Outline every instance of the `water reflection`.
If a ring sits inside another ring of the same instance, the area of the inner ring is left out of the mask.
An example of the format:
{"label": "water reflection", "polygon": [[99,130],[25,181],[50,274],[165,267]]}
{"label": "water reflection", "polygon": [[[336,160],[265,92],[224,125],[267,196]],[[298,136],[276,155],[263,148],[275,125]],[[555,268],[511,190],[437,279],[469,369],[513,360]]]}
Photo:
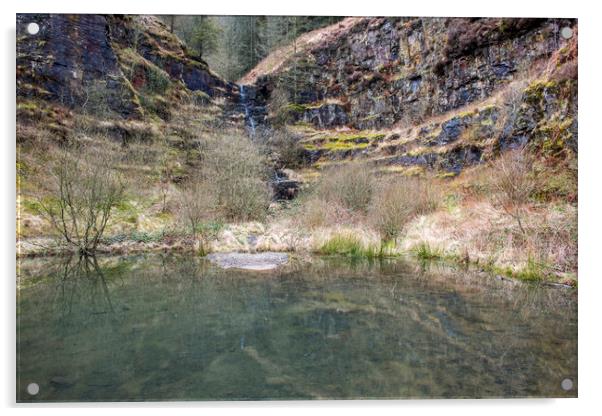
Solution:
{"label": "water reflection", "polygon": [[[576,396],[577,359],[576,292],[496,280],[469,271],[402,261],[352,262],[342,259],[314,258],[311,264],[299,260],[277,273],[244,272],[218,269],[199,258],[155,255],[98,259],[35,259],[22,262],[18,316],[18,394],[20,400],[169,400],[315,398],[505,397]],[[40,393],[32,398],[24,390],[30,381],[40,384]],[[567,393],[559,385],[567,376],[575,381],[575,388]]]}

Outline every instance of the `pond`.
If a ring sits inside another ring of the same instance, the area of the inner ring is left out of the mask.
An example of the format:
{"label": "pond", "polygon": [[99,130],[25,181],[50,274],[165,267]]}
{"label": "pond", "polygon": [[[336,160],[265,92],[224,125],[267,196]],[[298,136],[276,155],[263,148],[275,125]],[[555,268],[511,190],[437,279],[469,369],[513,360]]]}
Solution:
{"label": "pond", "polygon": [[[560,289],[497,279],[484,273],[401,259],[373,263],[339,258],[298,259],[275,271],[265,272],[221,269],[206,260],[189,256],[155,254],[90,260],[47,258],[21,260],[17,310],[17,401],[87,401],[419,398],[542,397],[577,397],[577,294],[575,289]],[[33,382],[40,387],[36,395],[29,394],[27,388]],[[560,385],[567,378],[574,383],[567,391]]]}

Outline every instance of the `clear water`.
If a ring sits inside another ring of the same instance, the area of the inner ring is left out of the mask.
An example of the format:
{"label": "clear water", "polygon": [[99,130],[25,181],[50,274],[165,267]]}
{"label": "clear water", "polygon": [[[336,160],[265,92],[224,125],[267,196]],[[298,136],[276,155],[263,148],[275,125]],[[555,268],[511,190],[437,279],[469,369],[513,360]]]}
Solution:
{"label": "clear water", "polygon": [[[150,255],[99,259],[97,264],[59,259],[34,259],[21,261],[18,301],[18,336],[17,391],[18,401],[180,400],[256,399],[512,397],[577,397],[577,291],[498,281],[490,276],[434,265],[427,266],[401,260],[373,264],[339,259],[314,258],[311,264],[298,261],[277,272],[249,272],[217,269],[204,260],[181,256]],[[575,386],[567,392],[561,388],[561,382],[568,377]],[[40,386],[37,396],[26,393],[30,382]]]}

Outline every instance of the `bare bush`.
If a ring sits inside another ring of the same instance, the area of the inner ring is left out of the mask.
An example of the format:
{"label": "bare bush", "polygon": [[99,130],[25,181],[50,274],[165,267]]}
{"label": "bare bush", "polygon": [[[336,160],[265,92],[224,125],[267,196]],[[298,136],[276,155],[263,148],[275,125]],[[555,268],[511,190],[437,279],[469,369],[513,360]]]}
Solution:
{"label": "bare bush", "polygon": [[324,201],[340,204],[351,211],[362,212],[367,212],[372,196],[375,180],[373,173],[365,165],[358,163],[350,163],[343,166],[330,169],[324,172],[321,177],[316,189],[316,197]]}
{"label": "bare bush", "polygon": [[208,182],[215,193],[217,207],[227,220],[260,220],[264,219],[271,200],[271,193],[268,183],[268,173],[265,156],[247,137],[234,135],[207,141],[201,150],[203,167],[203,179]]}
{"label": "bare bush", "polygon": [[301,224],[305,227],[312,229],[330,225],[349,223],[353,221],[353,213],[348,210],[337,202],[320,200],[318,197],[312,196],[303,202],[303,210],[302,215],[298,219]]}
{"label": "bare bush", "polygon": [[64,151],[53,165],[50,171],[50,195],[39,201],[42,213],[68,244],[75,246],[81,254],[89,255],[94,253],[101,239],[111,215],[112,209],[123,199],[125,188],[124,182],[120,176],[113,168],[111,158],[103,152],[93,151],[83,151],[79,148],[77,155]]}
{"label": "bare bush", "polygon": [[531,195],[537,187],[537,182],[533,168],[533,157],[524,146],[523,148],[507,152],[501,156],[492,163],[493,169],[492,186],[495,192],[493,197],[500,207],[501,206],[506,213],[516,220],[521,232],[525,234],[522,218],[524,214],[524,206],[529,200]]}
{"label": "bare bush", "polygon": [[307,152],[304,147],[300,144],[301,136],[290,132],[285,129],[278,129],[276,130],[269,130],[265,139],[265,144],[268,148],[276,164],[280,168],[288,168],[292,169],[299,168],[307,163]]}
{"label": "bare bush", "polygon": [[383,183],[377,188],[369,210],[369,216],[372,226],[379,234],[382,241],[392,241],[396,239],[403,229],[404,225],[416,216],[426,214],[436,209],[438,202],[438,194],[433,183],[423,179],[408,177],[399,177]]}
{"label": "bare bush", "polygon": [[192,236],[199,241],[201,251],[205,253],[209,227],[204,227],[204,223],[215,219],[217,204],[215,191],[208,182],[195,178],[186,184],[184,189],[180,192],[180,202],[182,213]]}

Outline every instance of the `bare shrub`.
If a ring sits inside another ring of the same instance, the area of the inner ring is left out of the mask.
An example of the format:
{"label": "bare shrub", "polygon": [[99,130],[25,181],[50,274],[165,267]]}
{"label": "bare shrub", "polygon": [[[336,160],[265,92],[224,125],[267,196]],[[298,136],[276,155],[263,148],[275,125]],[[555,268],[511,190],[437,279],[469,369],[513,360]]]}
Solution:
{"label": "bare shrub", "polygon": [[403,229],[404,225],[416,216],[426,214],[436,209],[438,202],[438,193],[435,188],[433,182],[413,177],[399,177],[383,183],[377,188],[369,210],[369,216],[372,226],[379,234],[382,241],[392,241],[396,239]]}
{"label": "bare shrub", "polygon": [[304,147],[300,144],[301,136],[293,133],[285,129],[270,130],[266,132],[265,143],[270,152],[272,157],[279,168],[289,168],[293,169],[303,167],[307,162],[307,152]]}
{"label": "bare shrub", "polygon": [[493,168],[492,186],[495,192],[494,195],[495,202],[509,215],[516,220],[521,232],[525,235],[525,229],[523,225],[524,206],[529,200],[531,195],[535,190],[537,186],[537,182],[533,168],[533,157],[523,146],[523,148],[507,152],[492,162]]}
{"label": "bare shrub", "polygon": [[324,201],[314,196],[304,201],[302,214],[299,218],[300,223],[307,228],[313,229],[329,225],[349,223],[353,221],[353,213],[349,212],[350,211],[336,202],[330,201]]}
{"label": "bare shrub", "polygon": [[123,200],[125,188],[124,182],[118,173],[113,169],[111,157],[102,152],[78,149],[77,154],[72,154],[64,150],[50,169],[50,195],[39,200],[42,213],[68,244],[75,246],[81,254],[88,255],[94,253],[100,241],[111,215],[112,209]]}
{"label": "bare shrub", "polygon": [[201,150],[203,169],[203,179],[208,182],[215,193],[217,207],[227,220],[263,220],[267,213],[267,209],[271,201],[271,193],[268,183],[268,173],[265,155],[245,136],[232,135],[207,141]]}
{"label": "bare shrub", "polygon": [[342,166],[326,170],[321,176],[320,180],[316,188],[316,197],[326,202],[338,203],[347,209],[352,211],[365,213],[368,209],[372,196],[375,180],[373,173],[364,164],[353,162]]}
{"label": "bare shrub", "polygon": [[205,222],[213,221],[216,217],[216,212],[217,204],[215,191],[208,182],[199,180],[197,177],[190,181],[180,193],[180,202],[182,213],[192,236],[199,241],[201,252],[205,252],[210,228],[205,226]]}

